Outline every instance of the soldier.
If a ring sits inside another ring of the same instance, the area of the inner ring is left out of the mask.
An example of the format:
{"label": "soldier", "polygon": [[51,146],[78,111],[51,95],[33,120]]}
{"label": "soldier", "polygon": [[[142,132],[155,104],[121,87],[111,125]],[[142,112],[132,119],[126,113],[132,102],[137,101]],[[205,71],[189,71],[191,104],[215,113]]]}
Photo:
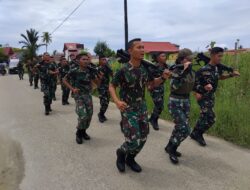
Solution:
{"label": "soldier", "polygon": [[[155,88],[150,91],[151,96],[154,103],[154,108],[150,118],[149,121],[155,130],[159,130],[158,119],[164,108],[164,83],[161,84],[161,85]],[[166,64],[166,60],[167,58],[165,53],[164,52],[160,52],[155,55],[155,59],[156,65],[158,68],[159,72],[157,75],[157,76],[161,76],[165,69],[168,69],[168,65]]]}
{"label": "soldier", "polygon": [[33,73],[33,66],[34,68],[33,61],[32,60],[28,60],[26,66],[28,73],[30,86],[33,86],[33,78],[34,80]]}
{"label": "soldier", "polygon": [[[56,101],[56,97],[55,93],[56,95],[57,85],[57,76],[59,75],[53,75],[52,78],[52,97],[53,101]],[[53,56],[51,56],[50,59],[50,69],[54,72],[60,73],[58,72],[58,68],[57,64],[56,64]]]}
{"label": "soldier", "polygon": [[[102,77],[100,73],[98,76],[95,73],[91,72],[88,66],[89,64],[89,60],[88,55],[84,53],[85,54],[80,54],[76,57],[79,63],[79,68],[75,68],[70,70],[68,74],[66,74],[63,80],[63,82],[67,88],[68,87],[74,94],[74,96],[76,104],[76,112],[78,116],[78,122],[76,134],[76,141],[79,145],[83,143],[83,139],[88,140],[90,140],[90,136],[85,132],[89,128],[93,113],[93,105],[91,93],[92,91],[92,83],[99,85],[100,81],[101,80],[97,77]],[[69,81],[73,81],[74,85],[74,86],[71,85]]]}
{"label": "soldier", "polygon": [[206,65],[199,70],[196,75],[195,89],[196,93],[196,98],[198,103],[200,107],[200,116],[190,136],[193,140],[197,141],[201,146],[206,146],[206,143],[204,139],[203,135],[215,122],[215,114],[213,109],[215,102],[215,94],[218,84],[218,80],[222,80],[238,76],[240,75],[238,71],[234,71],[229,74],[224,74],[225,69],[221,65],[221,61],[223,56],[224,50],[219,47],[215,47],[211,49],[210,54],[211,58],[209,64]]}
{"label": "soldier", "polygon": [[58,72],[57,71],[53,71],[51,70],[50,61],[50,57],[48,53],[44,53],[43,57],[43,61],[36,65],[36,66],[39,70],[41,82],[41,89],[44,94],[43,99],[44,104],[45,108],[45,115],[49,115],[49,111],[50,113],[52,111],[51,106],[52,102],[53,84],[52,80],[53,76],[58,74]]}
{"label": "soldier", "polygon": [[104,55],[100,55],[99,58],[99,63],[98,70],[105,74],[104,75],[101,81],[101,83],[99,87],[98,88],[100,103],[100,111],[98,114],[99,121],[102,123],[106,121],[108,119],[105,117],[105,113],[108,107],[110,99],[109,89],[109,85],[110,77],[113,77],[113,72],[109,65],[108,64],[106,57]]}
{"label": "soldier", "polygon": [[180,68],[175,68],[172,72],[170,84],[170,93],[168,107],[175,124],[175,127],[170,138],[169,142],[165,148],[165,150],[169,155],[170,160],[173,164],[177,164],[179,162],[178,158],[182,154],[176,150],[180,146],[181,142],[185,140],[189,136],[190,132],[189,120],[190,106],[190,93],[193,89],[195,81],[195,73],[192,69],[191,63],[193,58],[192,55],[192,50],[186,49],[180,50],[175,64],[180,66],[181,64],[184,67]]}
{"label": "soldier", "polygon": [[[39,76],[39,71],[35,66],[32,71],[33,72],[34,82],[34,89],[38,89],[39,87],[38,88]],[[34,61],[35,62],[37,62],[36,58]]]}
{"label": "soldier", "polygon": [[[125,172],[125,162],[134,172],[141,172],[141,167],[135,160],[136,155],[140,152],[146,142],[149,131],[147,109],[145,99],[145,88],[148,84],[152,88],[157,86],[161,84],[168,76],[169,72],[165,71],[162,76],[156,79],[153,78],[146,68],[141,62],[144,56],[144,47],[143,42],[139,39],[132,39],[128,44],[128,51],[130,55],[130,61],[123,66],[120,70],[118,70],[113,78],[109,88],[110,93],[116,105],[121,112],[122,118],[122,130],[124,134],[125,138],[125,142],[118,148],[116,152],[117,156],[116,166],[120,172]],[[119,85],[120,89],[120,100],[116,94],[116,89]]]}
{"label": "soldier", "polygon": [[67,58],[62,57],[64,58],[61,58],[60,63],[59,73],[59,77],[61,85],[62,93],[62,105],[67,105],[69,104],[68,100],[70,92],[69,88],[66,87],[63,83],[63,79],[68,72],[69,72],[70,68],[68,63],[66,59]]}
{"label": "soldier", "polygon": [[76,55],[75,54],[71,54],[70,57],[70,62],[69,63],[70,69],[78,68],[79,66],[79,65],[76,59]]}
{"label": "soldier", "polygon": [[20,60],[18,64],[18,66],[17,64],[19,78],[21,80],[23,80],[24,71],[23,64]]}

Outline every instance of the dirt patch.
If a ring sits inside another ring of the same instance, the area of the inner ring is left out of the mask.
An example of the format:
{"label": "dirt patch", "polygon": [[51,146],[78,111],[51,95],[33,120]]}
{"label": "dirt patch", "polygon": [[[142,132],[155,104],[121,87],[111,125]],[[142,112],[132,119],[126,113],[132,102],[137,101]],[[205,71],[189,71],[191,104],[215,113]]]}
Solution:
{"label": "dirt patch", "polygon": [[19,185],[21,182],[23,178],[24,174],[24,163],[22,149],[20,145],[16,142],[12,140],[9,136],[7,136],[1,132],[0,135],[0,190],[17,190],[19,189]]}

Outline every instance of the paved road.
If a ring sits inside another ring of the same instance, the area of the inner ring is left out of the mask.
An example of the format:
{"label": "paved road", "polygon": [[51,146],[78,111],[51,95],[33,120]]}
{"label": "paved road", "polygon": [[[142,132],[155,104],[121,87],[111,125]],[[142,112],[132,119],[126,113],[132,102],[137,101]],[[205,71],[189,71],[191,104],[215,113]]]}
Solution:
{"label": "paved road", "polygon": [[24,166],[20,165],[22,162],[18,162],[20,170],[23,174],[23,178],[19,188],[23,190],[124,190],[128,190],[132,189],[137,190],[165,189],[175,190],[250,190],[250,151],[236,146],[222,140],[212,137],[206,137],[208,144],[206,148],[200,147],[188,138],[183,144],[180,149],[183,155],[178,166],[172,165],[163,149],[170,135],[173,125],[171,122],[160,121],[161,130],[158,132],[151,130],[148,140],[143,150],[136,160],[142,165],[143,172],[139,174],[131,172],[128,168],[125,174],[120,174],[117,170],[115,164],[116,157],[115,152],[116,148],[123,142],[123,137],[118,126],[120,114],[112,103],[110,106],[107,115],[109,119],[105,124],[100,124],[97,120],[96,114],[99,108],[98,100],[94,98],[94,114],[89,133],[93,139],[81,145],[77,145],[74,140],[74,135],[76,123],[76,116],[74,112],[74,102],[72,98],[69,106],[61,106],[61,94],[59,85],[57,93],[58,100],[52,104],[53,111],[51,115],[46,117],[43,113],[42,96],[40,90],[35,90],[28,85],[27,76],[24,81],[19,81],[16,76],[0,76],[0,129],[1,135],[7,136],[18,144],[21,148]]}

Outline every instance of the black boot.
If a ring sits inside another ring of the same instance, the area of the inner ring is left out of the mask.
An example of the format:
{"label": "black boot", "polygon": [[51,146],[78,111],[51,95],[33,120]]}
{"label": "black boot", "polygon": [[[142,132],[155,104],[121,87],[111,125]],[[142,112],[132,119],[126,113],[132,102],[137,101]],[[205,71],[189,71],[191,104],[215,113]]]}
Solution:
{"label": "black boot", "polygon": [[105,118],[104,114],[101,112],[99,112],[98,115],[99,121],[102,123],[106,121]]}
{"label": "black boot", "polygon": [[116,165],[118,169],[120,172],[124,172],[125,170],[125,158],[126,154],[120,149],[117,149],[116,154],[117,154],[117,158]]}
{"label": "black boot", "polygon": [[49,113],[50,112],[52,112],[51,105],[50,103],[48,106]]}
{"label": "black boot", "polygon": [[154,130],[159,130],[158,119],[158,117],[157,117],[152,114],[149,120],[149,121],[151,124]]}
{"label": "black boot", "polygon": [[198,142],[198,144],[202,146],[206,146],[206,143],[204,139],[203,134],[202,132],[197,130],[198,129],[194,129],[190,135],[191,139],[196,140],[194,141]]}
{"label": "black boot", "polygon": [[[174,151],[174,153],[177,157],[181,157],[183,155],[181,153],[177,151],[177,147],[178,149],[177,145]],[[170,146],[168,145],[171,143],[168,143],[168,144],[165,148],[165,150],[168,154],[170,151]]]}
{"label": "black boot", "polygon": [[126,158],[126,163],[133,171],[138,172],[138,173],[142,171],[142,170],[139,164],[134,160],[136,155],[128,154]]}
{"label": "black boot", "polygon": [[49,106],[47,105],[45,105],[45,115],[49,115]]}
{"label": "black boot", "polygon": [[177,146],[172,144],[169,140],[169,142],[168,144],[165,148],[165,151],[169,154],[169,158],[172,163],[174,164],[178,164],[179,162],[178,158],[176,154],[176,152]]}
{"label": "black boot", "polygon": [[77,144],[82,144],[83,143],[82,134],[82,130],[78,129],[77,128],[76,135],[76,140]]}
{"label": "black boot", "polygon": [[82,130],[82,137],[86,140],[90,140],[91,138],[90,137],[86,132],[86,130]]}

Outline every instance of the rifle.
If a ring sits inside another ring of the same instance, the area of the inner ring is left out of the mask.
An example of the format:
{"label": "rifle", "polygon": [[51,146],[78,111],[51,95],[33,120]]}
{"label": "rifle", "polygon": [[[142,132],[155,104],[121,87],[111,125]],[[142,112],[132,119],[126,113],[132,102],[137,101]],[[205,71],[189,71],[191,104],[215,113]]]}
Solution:
{"label": "rifle", "polygon": [[[210,58],[205,55],[203,54],[205,53],[200,52],[202,53],[198,53],[195,59],[197,63],[199,63],[203,61],[205,64],[206,65],[210,62]],[[218,69],[224,70],[228,72],[228,73],[232,73],[234,70],[233,68],[220,63],[221,64],[217,64]]]}
{"label": "rifle", "polygon": [[[122,49],[118,49],[120,50],[117,50],[116,57],[118,58],[118,62],[123,63],[128,63],[130,59],[130,56],[128,52]],[[141,63],[149,72],[157,72],[158,69],[157,66],[150,62],[144,59],[143,59]]]}

